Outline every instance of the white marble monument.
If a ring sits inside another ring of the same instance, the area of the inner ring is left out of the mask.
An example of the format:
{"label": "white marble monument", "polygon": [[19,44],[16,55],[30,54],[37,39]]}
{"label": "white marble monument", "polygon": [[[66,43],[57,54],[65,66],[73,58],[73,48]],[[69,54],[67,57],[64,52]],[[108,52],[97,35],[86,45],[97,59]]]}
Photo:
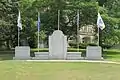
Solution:
{"label": "white marble monument", "polygon": [[16,47],[15,48],[15,57],[13,57],[13,59],[18,60],[22,60],[31,59],[30,54],[30,47],[28,46],[18,46]]}
{"label": "white marble monument", "polygon": [[51,36],[49,36],[49,52],[36,52],[34,53],[35,55],[36,56],[31,59],[37,60],[35,59],[42,60],[52,60],[50,59],[55,60],[78,60],[83,59],[81,56],[81,52],[67,52],[67,45],[68,47],[67,41],[67,37],[65,36],[64,35],[62,31],[58,30],[56,30],[56,32],[55,30]]}
{"label": "white marble monument", "polygon": [[102,59],[102,48],[99,46],[87,46],[86,55],[86,59],[92,59],[90,60],[97,59]]}
{"label": "white marble monument", "polygon": [[67,38],[68,37],[64,36],[63,32],[59,30],[55,30],[51,36],[49,36],[49,59],[66,59],[67,49]]}

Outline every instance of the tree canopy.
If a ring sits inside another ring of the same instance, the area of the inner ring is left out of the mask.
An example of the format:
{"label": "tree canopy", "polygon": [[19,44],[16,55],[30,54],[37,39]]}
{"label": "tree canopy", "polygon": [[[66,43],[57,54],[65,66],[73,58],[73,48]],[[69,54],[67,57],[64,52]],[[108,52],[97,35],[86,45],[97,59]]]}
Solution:
{"label": "tree canopy", "polygon": [[76,19],[77,10],[81,11],[80,12],[80,27],[86,25],[95,25],[97,29],[96,23],[97,19],[97,15],[98,11],[100,12],[106,27],[101,33],[101,44],[105,44],[110,45],[119,44],[120,42],[120,35],[119,37],[120,29],[120,0],[1,0],[0,3],[0,45],[4,45],[8,47],[7,48],[15,47],[17,44],[17,22],[18,10],[22,11],[21,12],[22,23],[23,29],[20,33],[20,38],[23,39],[27,40],[31,48],[32,47],[36,47],[37,37],[36,33],[37,31],[37,23],[36,25],[37,19],[37,15],[39,11],[40,13],[40,17],[41,21],[40,32],[41,30],[44,35],[40,35],[42,40],[44,36],[47,36],[43,39],[46,40],[47,40],[49,35],[51,35],[53,31],[57,29],[57,11],[60,10],[60,30],[62,30],[64,34],[68,36],[68,39],[71,35],[76,36],[77,32],[75,31],[77,30]]}

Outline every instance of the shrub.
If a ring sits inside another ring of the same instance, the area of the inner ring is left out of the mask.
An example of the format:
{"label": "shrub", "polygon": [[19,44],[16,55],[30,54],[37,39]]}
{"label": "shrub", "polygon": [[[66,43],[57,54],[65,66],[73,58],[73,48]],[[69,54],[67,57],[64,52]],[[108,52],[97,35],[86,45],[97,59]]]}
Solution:
{"label": "shrub", "polygon": [[88,44],[84,43],[80,43],[79,46],[79,48],[83,49],[87,49],[86,48]]}
{"label": "shrub", "polygon": [[94,43],[90,43],[87,45],[92,46],[96,46],[98,45]]}
{"label": "shrub", "polygon": [[102,44],[102,48],[107,49],[111,48],[112,46],[113,45],[106,44]]}
{"label": "shrub", "polygon": [[77,48],[77,43],[75,42],[70,42],[69,44],[71,48]]}

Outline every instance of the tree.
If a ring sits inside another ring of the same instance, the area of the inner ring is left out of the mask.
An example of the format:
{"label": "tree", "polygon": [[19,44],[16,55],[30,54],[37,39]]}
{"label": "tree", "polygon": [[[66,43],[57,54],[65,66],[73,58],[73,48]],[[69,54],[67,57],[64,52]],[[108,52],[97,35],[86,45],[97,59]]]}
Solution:
{"label": "tree", "polygon": [[[120,15],[119,14],[120,10],[119,12],[120,8],[117,6],[120,6],[120,1],[118,0],[108,0],[104,2],[103,7],[100,7],[99,10],[102,15],[103,19],[105,23],[106,28],[102,31],[102,34],[105,34],[101,36],[102,43],[106,45],[114,45],[120,43],[119,37],[118,34],[120,27],[119,29],[120,24],[119,26],[120,22]],[[117,33],[116,31],[117,29]]]}
{"label": "tree", "polygon": [[[28,18],[32,21],[34,21],[31,23],[35,23],[31,25],[34,26],[34,31],[36,29],[38,29],[35,26],[37,25],[35,24],[37,20],[37,14],[38,10],[40,12],[41,26],[41,30],[46,31],[47,37],[52,34],[53,31],[56,30],[57,30],[57,15],[58,17],[57,13],[59,9],[60,11],[60,30],[62,30],[64,34],[68,36],[68,39],[71,35],[76,36],[77,29],[76,22],[76,17],[77,19],[76,14],[78,13],[76,13],[79,8],[80,12],[80,25],[82,26],[88,24],[96,24],[96,20],[98,5],[95,1],[93,2],[88,2],[90,1],[85,2],[84,0],[82,2],[78,1],[67,1],[69,2],[62,0],[45,0],[44,2],[41,0],[37,0],[30,2],[32,1],[23,0],[21,3],[21,9],[23,12],[22,11],[23,16],[23,24],[27,23],[24,20],[26,20],[26,18]],[[23,26],[25,27],[24,24]],[[86,12],[87,10],[87,14]]]}
{"label": "tree", "polygon": [[6,1],[8,0],[4,0],[0,1],[0,15],[1,13],[0,17],[0,21],[1,19],[0,24],[0,42],[2,42],[3,43],[4,41],[4,46],[5,44],[7,48],[9,48],[15,46],[16,44],[15,39],[16,41],[16,37],[17,33],[16,35],[17,31],[16,33],[17,29],[16,31],[17,27],[16,24],[17,16],[16,18],[17,10],[17,0],[12,0]]}
{"label": "tree", "polygon": [[120,42],[118,32],[119,34],[120,24],[120,11],[119,5],[120,7],[120,1],[118,0],[43,0],[1,0],[0,3],[0,40],[1,44],[0,44],[1,46],[3,42],[8,48],[13,47],[15,47],[17,44],[17,24],[18,8],[21,12],[21,14],[23,30],[20,33],[20,39],[24,39],[27,40],[30,46],[30,47],[35,48],[37,45],[36,40],[37,24],[37,20],[38,12],[40,12],[40,16],[41,22],[40,30],[42,33],[42,30],[47,37],[45,40],[46,41],[48,40],[48,36],[52,34],[54,30],[57,30],[58,21],[57,23],[58,14],[57,16],[58,10],[60,10],[60,30],[62,30],[64,34],[68,36],[68,39],[71,35],[75,37],[77,33],[77,24],[76,26],[77,10],[81,11],[80,12],[80,27],[84,26],[85,25],[96,25],[98,8],[105,23],[106,27],[106,28],[100,33],[105,34],[101,36],[102,43],[105,44],[109,44],[111,45],[116,44]]}

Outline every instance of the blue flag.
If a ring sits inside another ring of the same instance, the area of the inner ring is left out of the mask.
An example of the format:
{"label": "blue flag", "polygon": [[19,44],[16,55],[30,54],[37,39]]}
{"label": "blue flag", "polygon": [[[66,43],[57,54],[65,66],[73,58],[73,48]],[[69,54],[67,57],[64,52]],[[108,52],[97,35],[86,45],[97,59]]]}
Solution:
{"label": "blue flag", "polygon": [[39,32],[40,30],[40,17],[38,12],[38,17],[37,26]]}

